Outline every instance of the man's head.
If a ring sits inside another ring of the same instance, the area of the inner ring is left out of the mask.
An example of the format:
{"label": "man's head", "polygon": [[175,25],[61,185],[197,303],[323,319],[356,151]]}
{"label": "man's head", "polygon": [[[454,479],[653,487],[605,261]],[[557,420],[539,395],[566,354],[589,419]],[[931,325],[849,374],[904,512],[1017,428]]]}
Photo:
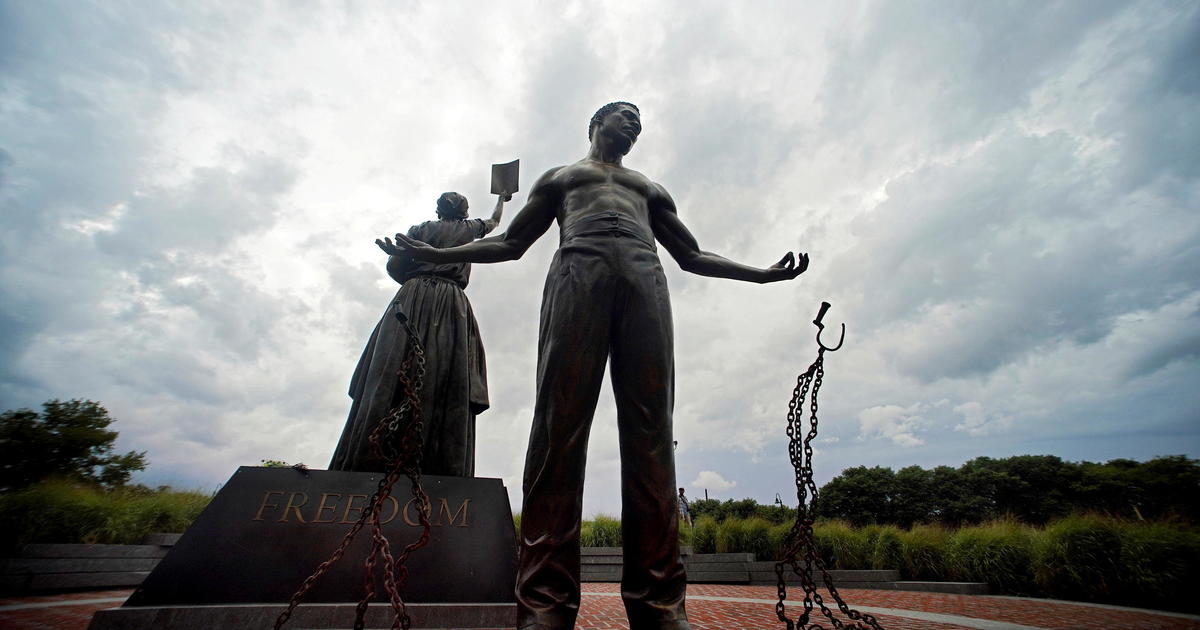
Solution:
{"label": "man's head", "polygon": [[469,205],[466,197],[456,192],[446,192],[439,197],[437,203],[437,216],[441,219],[466,219]]}
{"label": "man's head", "polygon": [[590,142],[598,129],[611,133],[624,135],[628,141],[631,147],[641,130],[640,111],[637,106],[627,102],[617,101],[605,105],[598,109],[589,122],[588,137]]}

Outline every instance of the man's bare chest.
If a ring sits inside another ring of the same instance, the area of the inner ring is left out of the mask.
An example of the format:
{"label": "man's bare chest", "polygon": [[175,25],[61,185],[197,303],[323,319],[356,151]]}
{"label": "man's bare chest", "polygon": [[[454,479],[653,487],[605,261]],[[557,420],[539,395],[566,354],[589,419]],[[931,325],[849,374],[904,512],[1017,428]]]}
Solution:
{"label": "man's bare chest", "polygon": [[574,165],[561,174],[564,190],[567,195],[592,192],[599,193],[623,193],[645,198],[649,195],[651,185],[648,179],[639,173],[618,166],[604,165]]}

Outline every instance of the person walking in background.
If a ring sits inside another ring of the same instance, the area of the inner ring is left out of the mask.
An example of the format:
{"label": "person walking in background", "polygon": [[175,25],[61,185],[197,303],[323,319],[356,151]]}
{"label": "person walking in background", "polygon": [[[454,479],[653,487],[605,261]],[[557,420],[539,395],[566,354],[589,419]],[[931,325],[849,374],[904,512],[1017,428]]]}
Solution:
{"label": "person walking in background", "polygon": [[686,524],[690,527],[693,523],[690,514],[690,504],[685,495],[685,488],[678,488],[678,502],[681,522]]}

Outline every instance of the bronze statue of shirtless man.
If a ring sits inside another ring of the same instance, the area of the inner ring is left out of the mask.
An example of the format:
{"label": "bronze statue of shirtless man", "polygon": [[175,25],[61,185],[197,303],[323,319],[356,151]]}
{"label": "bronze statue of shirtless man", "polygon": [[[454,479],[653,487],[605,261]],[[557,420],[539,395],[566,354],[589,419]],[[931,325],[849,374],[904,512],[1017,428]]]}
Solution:
{"label": "bronze statue of shirtless man", "polygon": [[587,441],[606,362],[611,358],[622,467],[622,520],[624,567],[621,590],[631,630],[689,630],[684,607],[686,575],[677,547],[678,516],[672,440],[673,374],[673,337],[669,295],[654,241],[666,248],[684,270],[702,275],[762,283],[793,279],[808,268],[808,256],[789,253],[769,269],[749,267],[702,250],[678,216],[668,191],[640,173],[621,166],[641,131],[640,113],[635,105],[617,101],[598,110],[589,125],[590,151],[581,161],[549,170],[538,179],[506,233],[453,248],[437,249],[402,235],[376,242],[388,253],[441,263],[461,262],[486,263],[518,259],[556,220],[560,227],[560,244],[547,276],[541,310],[536,402],[524,474],[520,564],[517,578],[518,628],[525,630],[568,630],[574,627],[580,599],[580,526]]}

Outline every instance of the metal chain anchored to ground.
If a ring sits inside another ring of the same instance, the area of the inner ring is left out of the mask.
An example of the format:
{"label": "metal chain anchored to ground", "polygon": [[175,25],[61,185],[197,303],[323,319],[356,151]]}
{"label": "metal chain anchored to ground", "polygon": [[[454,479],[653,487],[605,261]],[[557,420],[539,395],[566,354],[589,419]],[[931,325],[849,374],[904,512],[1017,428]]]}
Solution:
{"label": "metal chain anchored to ground", "polygon": [[[850,608],[838,593],[831,576],[816,549],[813,529],[814,519],[813,503],[817,495],[812,464],[813,450],[811,444],[818,432],[818,393],[823,381],[825,352],[835,352],[842,346],[845,336],[845,324],[841,325],[841,333],[837,344],[831,347],[822,343],[821,334],[824,329],[823,318],[830,307],[829,302],[823,302],[813,323],[819,329],[816,338],[819,349],[815,361],[799,376],[789,405],[787,431],[789,442],[789,456],[794,469],[798,503],[796,518],[785,545],[783,559],[775,565],[778,584],[777,618],[786,624],[787,630],[824,630],[824,626],[810,619],[815,605],[833,628],[843,628],[884,630],[873,616]],[[784,602],[787,594],[785,572],[788,568],[800,578],[800,585],[804,592],[803,611],[795,620],[788,618]],[[814,572],[819,572],[824,586],[833,597],[839,610],[852,622],[848,625],[835,617],[817,589]],[[805,412],[805,402],[811,392],[807,433],[801,438]]]}
{"label": "metal chain anchored to ground", "polygon": [[[357,605],[354,630],[363,630],[368,604],[375,596],[376,562],[382,560],[382,579],[394,616],[391,629],[410,630],[411,620],[401,594],[408,577],[407,561],[412,552],[426,545],[431,534],[430,502],[421,485],[421,470],[423,415],[420,397],[425,375],[425,354],[419,339],[410,326],[404,313],[397,309],[396,316],[401,321],[408,338],[407,351],[396,375],[402,392],[401,402],[384,417],[369,437],[372,453],[384,463],[386,472],[358,520],[354,523],[333,554],[306,579],[291,599],[288,607],[276,620],[273,630],[280,630],[307,593],[335,562],[341,559],[354,538],[369,520],[371,524],[372,547],[363,565],[365,570],[364,595]],[[379,507],[391,496],[393,487],[403,474],[411,481],[411,490],[418,504],[419,523],[423,529],[418,539],[407,545],[397,557],[393,557],[390,543],[383,533]]]}

